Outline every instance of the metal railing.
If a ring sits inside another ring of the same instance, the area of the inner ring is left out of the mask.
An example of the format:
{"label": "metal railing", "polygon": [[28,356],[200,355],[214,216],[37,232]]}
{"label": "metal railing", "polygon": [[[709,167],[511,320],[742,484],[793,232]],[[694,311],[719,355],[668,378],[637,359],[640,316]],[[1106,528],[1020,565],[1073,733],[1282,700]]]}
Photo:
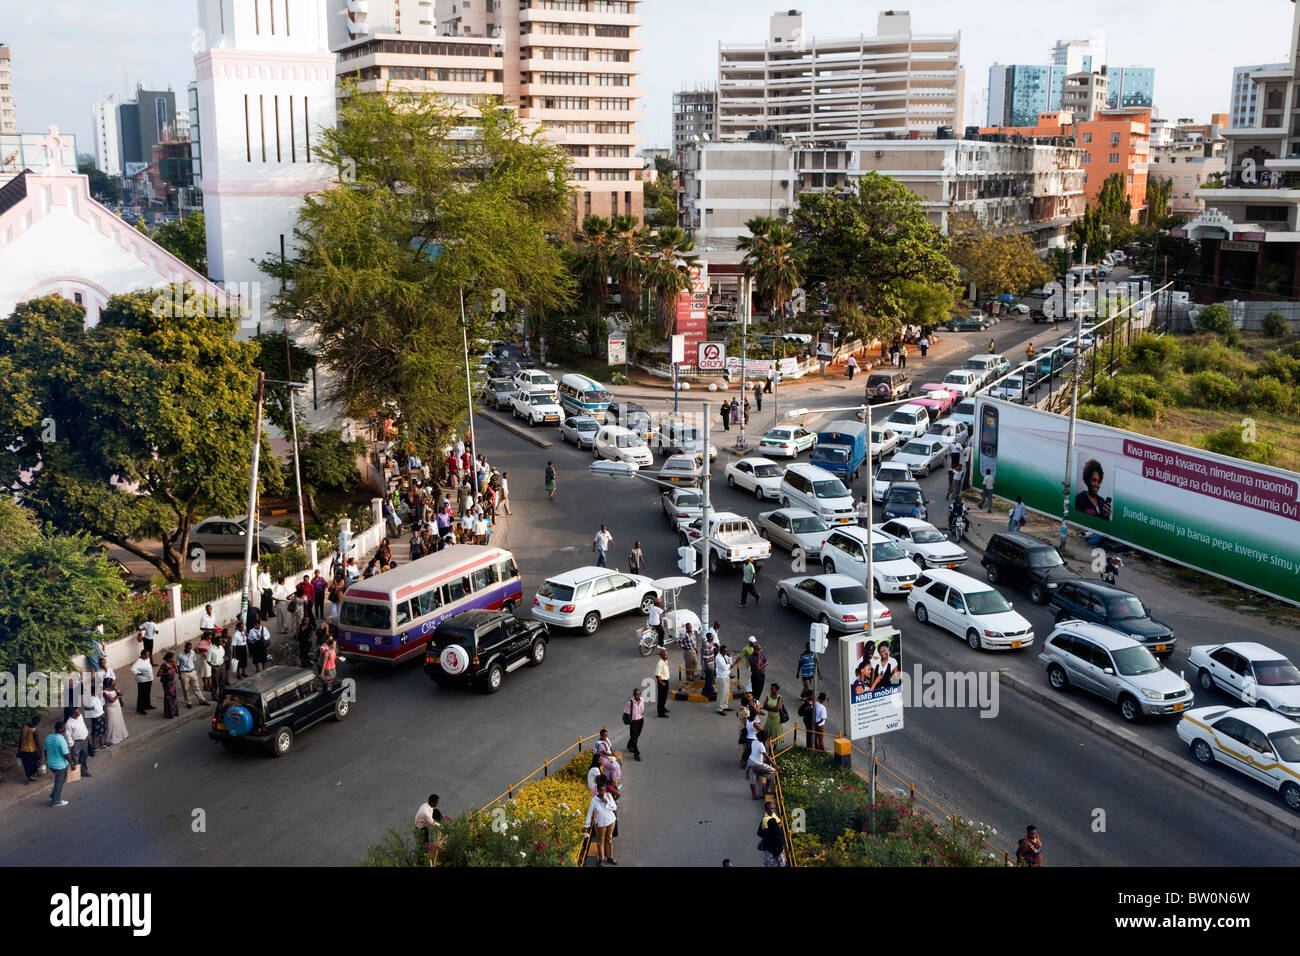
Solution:
{"label": "metal railing", "polygon": [[243,587],[243,572],[233,572],[228,574],[218,575],[202,581],[185,582],[182,587],[181,602],[182,613],[215,601],[228,595],[240,593]]}

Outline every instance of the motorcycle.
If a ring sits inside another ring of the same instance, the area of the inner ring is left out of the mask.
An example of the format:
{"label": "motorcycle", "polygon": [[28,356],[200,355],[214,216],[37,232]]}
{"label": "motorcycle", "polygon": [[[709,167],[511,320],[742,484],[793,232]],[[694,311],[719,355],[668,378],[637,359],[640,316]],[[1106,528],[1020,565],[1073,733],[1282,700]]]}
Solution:
{"label": "motorcycle", "polygon": [[955,514],[950,511],[948,526],[950,537],[954,542],[960,542],[964,536],[967,525],[967,520],[964,512],[959,514]]}

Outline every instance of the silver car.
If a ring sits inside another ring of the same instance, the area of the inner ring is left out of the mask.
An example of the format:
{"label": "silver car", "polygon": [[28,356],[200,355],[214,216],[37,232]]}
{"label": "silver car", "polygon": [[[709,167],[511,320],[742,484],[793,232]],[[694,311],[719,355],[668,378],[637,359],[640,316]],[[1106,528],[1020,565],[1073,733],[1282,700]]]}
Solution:
{"label": "silver car", "polygon": [[[189,548],[200,547],[209,555],[229,554],[244,555],[247,532],[246,517],[232,518],[212,517],[199,522],[191,531],[188,544]],[[299,544],[299,538],[296,532],[283,527],[261,524],[259,528],[256,546],[264,553],[274,553]]]}
{"label": "silver car", "polygon": [[600,423],[593,418],[586,416],[571,416],[564,419],[560,425],[560,436],[562,441],[572,441],[580,449],[588,449],[592,447],[595,436],[600,427]]}
{"label": "silver car", "polygon": [[790,551],[800,547],[807,556],[817,556],[830,530],[829,526],[824,519],[808,510],[799,508],[785,508],[758,514],[757,523],[760,535]]}
{"label": "silver car", "polygon": [[508,378],[492,378],[486,383],[483,393],[483,402],[486,407],[504,410],[510,407],[513,396],[517,390],[512,379]]}
{"label": "silver car", "polygon": [[[832,630],[842,632],[861,632],[868,628],[868,595],[866,587],[861,583],[845,575],[834,574],[789,577],[778,582],[778,599],[782,607],[794,607],[815,620],[828,625]],[[872,602],[875,625],[887,625],[893,622],[890,610],[877,599]]]}
{"label": "silver car", "polygon": [[1147,648],[1134,639],[1100,625],[1070,620],[1057,626],[1044,643],[1038,660],[1045,666],[1050,685],[1060,692],[1074,685],[1118,704],[1125,721],[1134,722],[1145,716],[1165,716],[1183,713],[1192,706],[1194,695],[1188,682],[1160,664]]}

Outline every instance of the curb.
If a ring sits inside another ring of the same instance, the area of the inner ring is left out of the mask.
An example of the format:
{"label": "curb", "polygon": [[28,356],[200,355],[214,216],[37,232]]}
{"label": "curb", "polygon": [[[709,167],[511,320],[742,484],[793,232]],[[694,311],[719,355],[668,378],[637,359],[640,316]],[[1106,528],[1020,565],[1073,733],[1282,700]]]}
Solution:
{"label": "curb", "polygon": [[542,448],[552,448],[554,443],[539,438],[529,430],[519,427],[512,422],[508,422],[495,416],[479,410],[476,417],[492,422],[505,430]]}
{"label": "curb", "polygon": [[1174,759],[1164,752],[1151,747],[1125,728],[1115,726],[1099,719],[1059,697],[1045,692],[1002,670],[999,674],[1000,683],[1085,727],[1154,765],[1169,772],[1183,781],[1221,799],[1250,818],[1260,821],[1293,839],[1300,838],[1300,816],[1289,816],[1278,807],[1197,773],[1191,764]]}

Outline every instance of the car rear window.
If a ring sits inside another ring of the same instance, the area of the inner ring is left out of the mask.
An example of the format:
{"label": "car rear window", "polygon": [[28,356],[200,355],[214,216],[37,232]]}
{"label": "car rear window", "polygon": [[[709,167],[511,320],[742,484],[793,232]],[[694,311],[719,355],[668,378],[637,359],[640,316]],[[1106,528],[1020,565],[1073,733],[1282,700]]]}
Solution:
{"label": "car rear window", "polygon": [[1058,552],[1051,548],[1036,548],[1028,551],[1027,561],[1029,568],[1044,569],[1059,566],[1064,563]]}
{"label": "car rear window", "polygon": [[830,593],[832,602],[837,605],[865,605],[868,600],[867,589],[863,586],[856,585],[832,588]]}
{"label": "car rear window", "polygon": [[572,586],[560,584],[556,582],[548,580],[542,584],[538,591],[539,596],[548,598],[552,598],[558,601],[567,601],[572,600],[574,593],[574,589]]}
{"label": "car rear window", "polygon": [[475,632],[471,629],[460,627],[450,627],[444,626],[438,628],[435,632],[432,639],[439,646],[446,646],[452,644],[459,644],[463,646],[474,646]]}
{"label": "car rear window", "polygon": [[238,689],[228,689],[224,692],[215,714],[219,720],[231,706],[241,706],[247,708],[256,718],[261,716],[261,700],[258,694]]}
{"label": "car rear window", "polygon": [[803,533],[823,531],[827,529],[827,525],[822,519],[815,517],[798,517],[792,519],[791,530],[795,533]]}

